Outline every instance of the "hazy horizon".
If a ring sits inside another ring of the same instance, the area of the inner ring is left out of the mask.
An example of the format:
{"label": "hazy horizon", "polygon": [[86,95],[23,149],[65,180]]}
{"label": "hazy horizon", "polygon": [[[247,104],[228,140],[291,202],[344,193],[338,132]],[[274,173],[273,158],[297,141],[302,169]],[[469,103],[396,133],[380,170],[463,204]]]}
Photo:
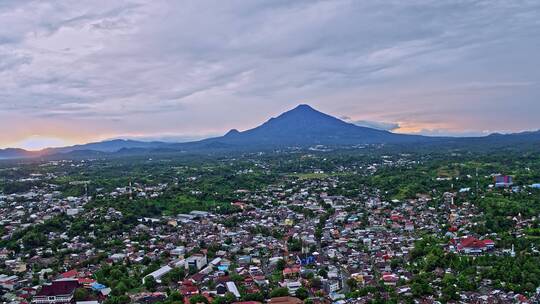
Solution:
{"label": "hazy horizon", "polygon": [[0,3],[0,129],[0,148],[19,147],[32,150],[119,138],[149,139],[174,138],[185,141],[223,134],[233,128],[245,131],[302,103],[310,104],[318,110],[355,124],[402,133],[447,136],[481,136],[496,132],[506,133],[540,129],[540,57],[540,3],[533,1],[516,2],[452,1],[369,2],[351,1],[270,1],[187,2],[134,0],[130,1],[54,2],[7,0]]}

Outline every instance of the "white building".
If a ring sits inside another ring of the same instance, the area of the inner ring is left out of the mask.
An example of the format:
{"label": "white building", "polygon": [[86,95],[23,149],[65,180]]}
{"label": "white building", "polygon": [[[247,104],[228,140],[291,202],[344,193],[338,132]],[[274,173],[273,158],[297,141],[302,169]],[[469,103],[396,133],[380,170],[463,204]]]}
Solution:
{"label": "white building", "polygon": [[148,277],[152,277],[154,278],[156,282],[161,283],[161,277],[170,272],[173,268],[167,265],[151,273],[145,277],[143,279],[143,285]]}
{"label": "white building", "polygon": [[226,282],[226,286],[228,291],[235,295],[236,298],[240,298],[241,296],[237,287],[235,283],[231,281],[230,282]]}
{"label": "white building", "polygon": [[187,258],[185,263],[185,267],[188,272],[190,268],[193,268],[197,270],[197,271],[201,269],[208,264],[206,255],[199,254],[195,254]]}

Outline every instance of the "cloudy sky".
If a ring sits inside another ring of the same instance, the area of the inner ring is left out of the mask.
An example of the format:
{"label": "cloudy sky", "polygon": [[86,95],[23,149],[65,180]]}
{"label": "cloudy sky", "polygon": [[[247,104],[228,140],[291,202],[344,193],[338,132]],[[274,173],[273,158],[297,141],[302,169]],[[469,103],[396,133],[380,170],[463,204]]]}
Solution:
{"label": "cloudy sky", "polygon": [[355,123],[401,132],[437,135],[474,135],[497,131],[509,131],[540,129],[540,1],[445,1],[437,0],[415,1],[255,1],[183,1],[139,0],[45,1],[1,0],[0,6],[0,147],[15,146],[34,148],[46,145],[61,145],[120,137],[189,139],[224,133],[230,128],[247,129],[300,103],[307,103],[322,111]]}

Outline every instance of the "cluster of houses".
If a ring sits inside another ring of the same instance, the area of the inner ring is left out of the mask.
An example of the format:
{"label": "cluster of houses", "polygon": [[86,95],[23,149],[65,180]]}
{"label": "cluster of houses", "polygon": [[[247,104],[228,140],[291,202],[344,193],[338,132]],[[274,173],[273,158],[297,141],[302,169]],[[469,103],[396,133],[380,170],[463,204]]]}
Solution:
{"label": "cluster of houses", "polygon": [[[198,211],[167,216],[140,218],[134,229],[112,236],[109,252],[93,247],[90,242],[95,238],[93,230],[74,237],[65,232],[47,235],[52,240],[58,239],[70,253],[58,264],[47,247],[39,248],[30,254],[23,254],[8,248],[0,248],[0,284],[5,302],[20,303],[55,304],[76,302],[82,304],[101,303],[111,296],[111,288],[96,280],[94,274],[102,265],[85,262],[105,256],[105,263],[145,266],[145,261],[160,262],[160,267],[141,278],[141,287],[153,280],[157,285],[155,291],[143,290],[129,294],[131,302],[150,303],[163,301],[171,289],[179,292],[187,304],[194,297],[202,296],[210,302],[217,298],[232,295],[237,303],[254,304],[260,301],[245,301],[246,295],[268,294],[272,290],[283,288],[288,294],[262,299],[269,303],[284,304],[300,304],[307,298],[313,303],[367,303],[374,298],[372,294],[350,299],[349,294],[357,288],[385,285],[401,295],[412,295],[408,282],[414,277],[405,265],[417,240],[424,234],[447,235],[451,241],[444,247],[449,251],[465,255],[502,254],[495,241],[485,236],[475,235],[470,231],[479,212],[472,204],[453,204],[459,191],[444,193],[442,203],[435,206],[430,195],[419,195],[416,199],[384,201],[377,195],[367,191],[355,198],[328,194],[340,184],[340,178],[323,175],[321,169],[315,169],[322,178],[306,179],[289,178],[256,192],[241,189],[236,192],[238,199],[230,203],[240,211],[232,214]],[[91,198],[87,196],[65,198],[48,182],[46,187],[19,194],[0,196],[2,225],[6,233],[3,238],[8,239],[16,231],[63,213],[95,221],[96,211],[81,209]],[[156,199],[167,189],[168,183],[149,186],[132,183],[106,193],[98,188],[98,196]],[[518,295],[496,290],[472,292],[463,295],[471,302],[493,299],[527,300]],[[114,222],[123,218],[123,213],[109,207],[100,219]],[[75,291],[82,288],[89,291],[92,297],[75,301]],[[172,282],[167,277],[177,269],[182,269],[185,277]],[[368,171],[377,170],[378,164],[364,168]],[[250,170],[240,170],[237,174],[249,174]],[[47,176],[31,176],[37,180]]]}

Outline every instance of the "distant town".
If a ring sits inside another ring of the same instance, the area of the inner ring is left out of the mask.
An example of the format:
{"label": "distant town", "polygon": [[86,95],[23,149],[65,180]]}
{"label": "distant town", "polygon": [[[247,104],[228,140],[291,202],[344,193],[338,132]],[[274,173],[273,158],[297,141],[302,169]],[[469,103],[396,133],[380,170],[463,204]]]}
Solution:
{"label": "distant town", "polygon": [[279,303],[534,303],[540,298],[539,184],[540,160],[537,156],[526,158],[507,152],[506,157],[516,160],[503,165],[491,161],[488,155],[471,157],[466,154],[417,154],[385,152],[381,147],[366,147],[353,153],[319,147],[314,149],[205,158],[201,156],[112,159],[76,159],[5,162],[1,164],[0,225],[2,236],[0,254],[0,284],[3,302],[48,304],[71,303],[86,304],[107,303],[226,303],[230,304]]}

